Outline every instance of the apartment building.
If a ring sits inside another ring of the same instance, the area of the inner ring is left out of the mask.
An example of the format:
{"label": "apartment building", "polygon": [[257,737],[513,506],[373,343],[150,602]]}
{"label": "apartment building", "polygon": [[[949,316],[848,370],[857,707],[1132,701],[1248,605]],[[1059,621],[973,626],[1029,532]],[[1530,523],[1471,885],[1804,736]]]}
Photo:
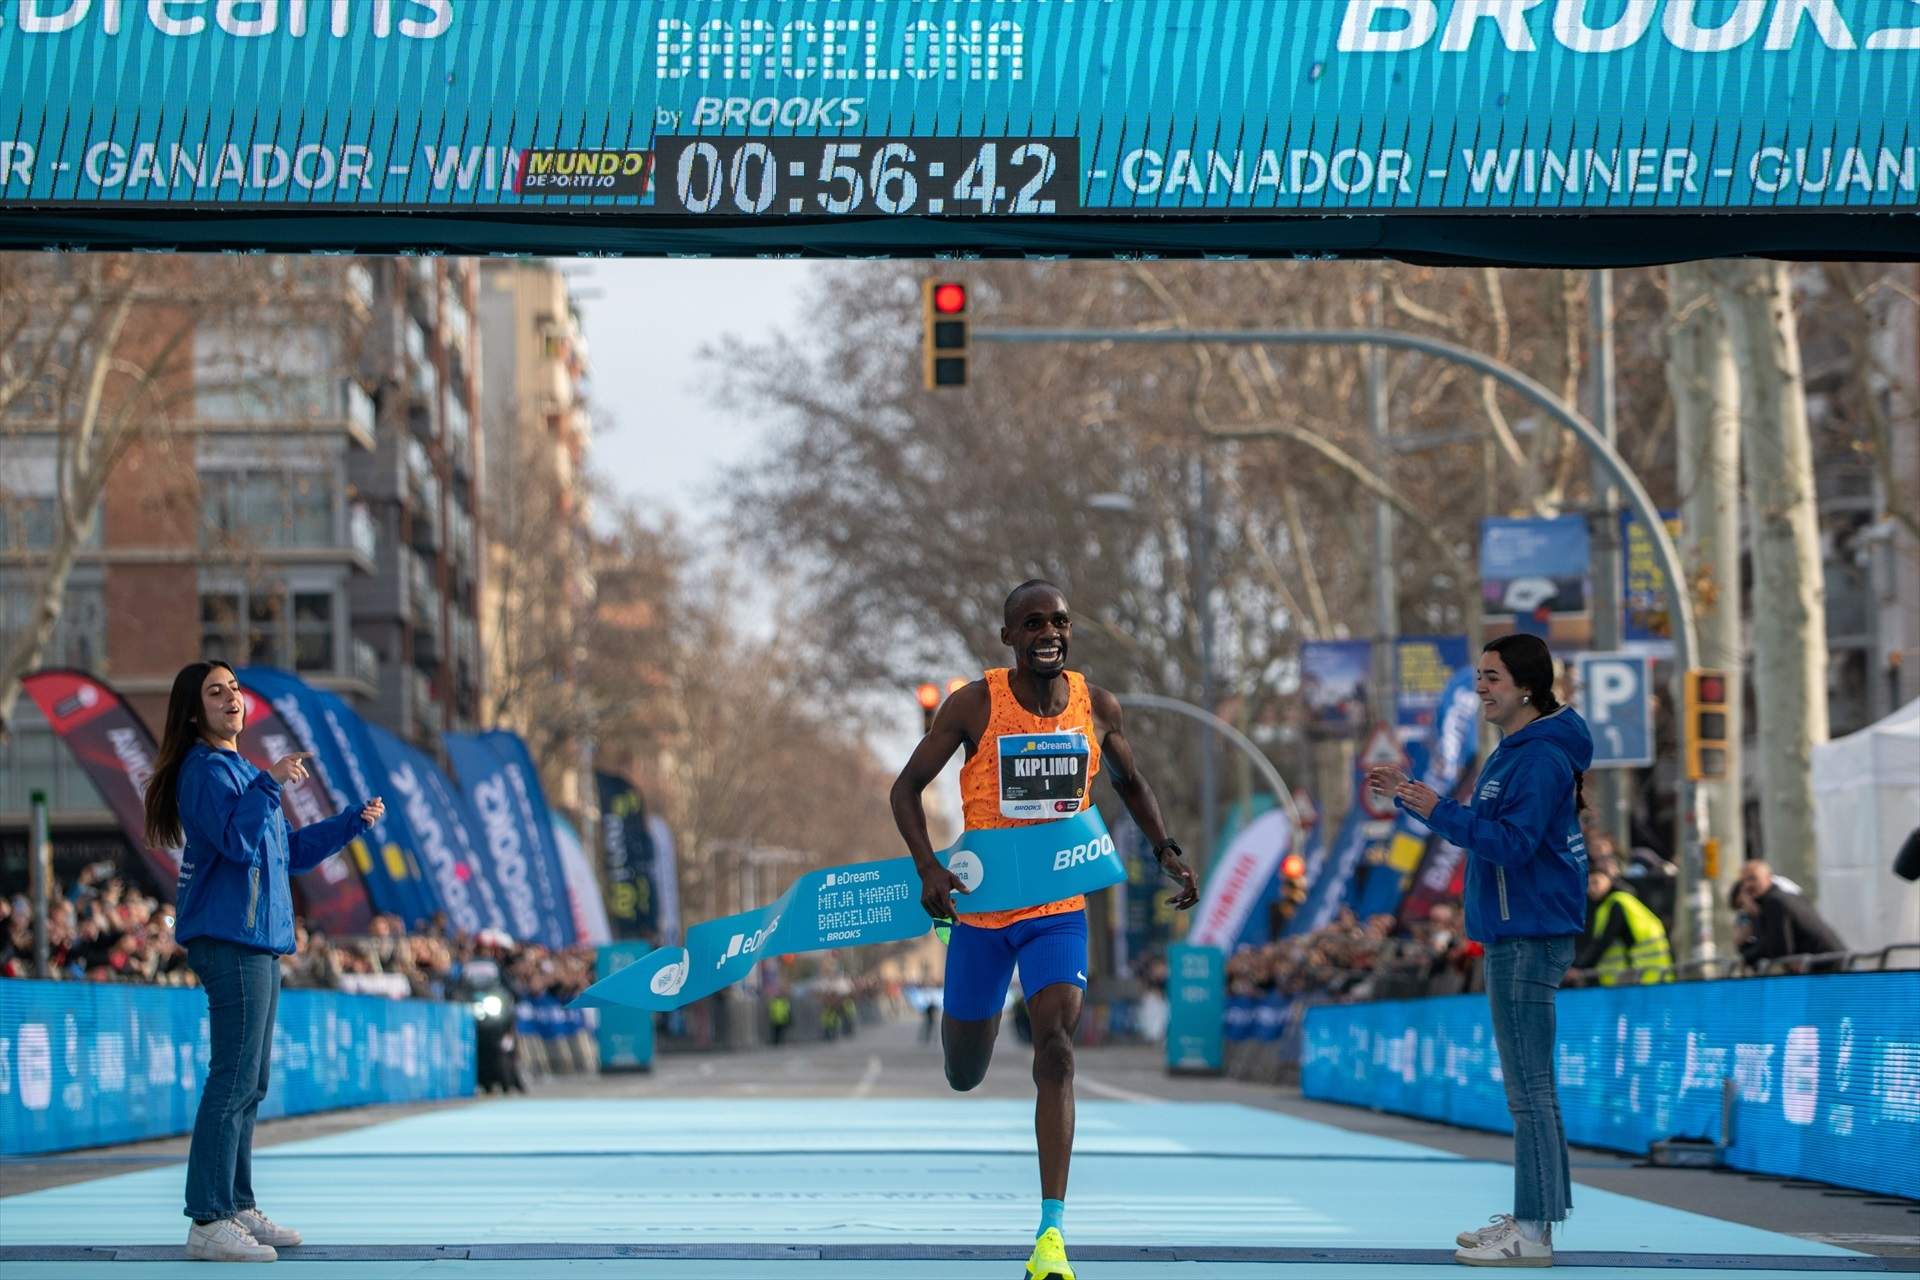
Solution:
{"label": "apartment building", "polygon": [[[256,304],[183,308],[158,286],[130,312],[120,343],[134,355],[171,342],[182,352],[170,376],[177,386],[164,427],[144,430],[110,479],[71,571],[61,623],[42,665],[81,666],[110,680],[158,733],[174,672],[200,655],[284,667],[344,697],[357,711],[432,750],[446,727],[474,724],[484,683],[475,610],[479,595],[479,441],[472,425],[479,384],[473,265],[459,260],[280,259],[250,260],[245,285],[262,285]],[[45,788],[53,801],[57,864],[68,869],[118,849],[119,832],[85,775],[23,697],[10,741],[0,745],[0,884],[23,868],[27,794]],[[27,625],[40,572],[53,545],[54,465],[61,409],[50,401],[15,404],[6,425],[7,462],[0,469],[0,635]]]}
{"label": "apartment building", "polygon": [[566,674],[577,669],[594,590],[584,464],[590,437],[588,354],[579,307],[562,272],[545,261],[490,260],[481,264],[478,314],[489,361],[483,432],[490,508],[485,526],[489,582],[481,612],[490,687],[490,722],[519,732],[539,749],[543,783],[553,803],[590,828],[596,804],[588,747],[567,737],[565,714]]}

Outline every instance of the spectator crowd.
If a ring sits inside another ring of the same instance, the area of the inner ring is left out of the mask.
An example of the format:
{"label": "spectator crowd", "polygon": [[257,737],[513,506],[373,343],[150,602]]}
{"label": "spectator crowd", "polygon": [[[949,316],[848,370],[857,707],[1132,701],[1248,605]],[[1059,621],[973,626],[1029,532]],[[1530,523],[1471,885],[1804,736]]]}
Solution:
{"label": "spectator crowd", "polygon": [[[297,920],[295,953],[281,958],[283,985],[292,988],[374,991],[426,999],[455,999],[458,974],[474,959],[494,960],[512,991],[523,1000],[549,996],[563,1004],[594,982],[595,952],[590,945],[554,951],[536,944],[521,944],[494,930],[466,936],[449,930],[443,915],[411,933],[397,915],[374,916],[367,936],[335,939]],[[83,868],[70,887],[50,887],[47,927],[50,979],[197,986],[183,949],[173,938],[171,906],[111,873],[110,863]],[[32,904],[23,893],[0,899],[0,977],[34,977]]]}

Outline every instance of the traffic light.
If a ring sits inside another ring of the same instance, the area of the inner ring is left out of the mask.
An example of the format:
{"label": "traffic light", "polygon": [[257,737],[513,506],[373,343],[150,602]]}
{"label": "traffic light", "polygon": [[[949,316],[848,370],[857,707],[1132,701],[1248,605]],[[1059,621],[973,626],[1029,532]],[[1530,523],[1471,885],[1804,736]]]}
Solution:
{"label": "traffic light", "polygon": [[937,709],[942,699],[940,688],[935,682],[927,681],[917,686],[916,695],[923,712],[923,734],[931,731]]}
{"label": "traffic light", "polygon": [[1297,852],[1287,854],[1280,867],[1281,890],[1274,907],[1274,923],[1280,925],[1289,922],[1305,901],[1307,896],[1307,886],[1305,880],[1307,867],[1305,858]]}
{"label": "traffic light", "polygon": [[1729,756],[1729,681],[1725,672],[1707,669],[1693,669],[1686,672],[1685,689],[1684,751],[1687,776],[1690,781],[1717,780],[1727,777]]}
{"label": "traffic light", "polygon": [[928,280],[923,283],[923,383],[927,390],[964,387],[966,383],[968,350],[967,287],[960,282]]}

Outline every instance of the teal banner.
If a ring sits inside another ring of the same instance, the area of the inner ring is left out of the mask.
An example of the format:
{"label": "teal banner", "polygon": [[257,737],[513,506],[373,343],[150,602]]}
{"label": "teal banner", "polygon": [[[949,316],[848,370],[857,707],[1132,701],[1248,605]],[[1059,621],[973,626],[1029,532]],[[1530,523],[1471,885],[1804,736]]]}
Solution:
{"label": "teal banner", "polygon": [[[654,1015],[651,1011],[607,1004],[598,1010],[596,1030],[599,1064],[601,1073],[651,1070],[655,1050]],[[596,957],[596,980],[604,979],[638,961],[652,950],[647,944],[629,942],[616,942],[598,947]]]}
{"label": "teal banner", "polygon": [[[654,1010],[676,1009],[743,979],[759,961],[779,955],[908,939],[926,933],[933,923],[920,905],[921,881],[911,858],[901,857],[808,872],[771,905],[699,924],[688,930],[685,947],[663,947],[600,980],[574,1001],[574,1007],[624,1006]],[[1096,809],[1069,818],[1032,826],[967,832],[938,858],[970,891],[955,900],[969,912],[1008,910],[1037,905],[1103,889],[1126,879],[1113,839]]]}
{"label": "teal banner", "polygon": [[1178,1073],[1218,1074],[1224,1069],[1223,1025],[1226,1005],[1224,952],[1214,947],[1182,944],[1169,947],[1167,991],[1169,1014],[1166,1049],[1168,1071]]}
{"label": "teal banner", "polygon": [[0,13],[0,204],[398,209],[474,206],[573,213],[654,212],[699,220],[1110,215],[1910,209],[1920,206],[1920,8],[1904,0],[813,0],[10,0]]}

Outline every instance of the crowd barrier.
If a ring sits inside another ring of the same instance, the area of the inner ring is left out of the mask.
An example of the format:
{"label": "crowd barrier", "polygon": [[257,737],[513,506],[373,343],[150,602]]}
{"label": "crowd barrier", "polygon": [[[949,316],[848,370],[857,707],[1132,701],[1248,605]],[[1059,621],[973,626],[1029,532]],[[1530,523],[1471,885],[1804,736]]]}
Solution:
{"label": "crowd barrier", "polygon": [[[191,1131],[209,1057],[206,997],[196,988],[0,979],[0,1155],[11,1156],[162,1137]],[[258,1111],[265,1118],[370,1104],[471,1096],[475,1087],[475,1033],[471,1014],[464,1005],[306,990],[282,990],[276,1019],[270,1092]]]}
{"label": "crowd barrier", "polygon": [[[1906,970],[1566,990],[1558,996],[1557,1076],[1567,1136],[1572,1143],[1645,1154],[1656,1140],[1678,1139],[1722,1144],[1722,1159],[1733,1168],[1909,1197],[1920,1194],[1920,971]],[[1485,995],[1322,1006],[1306,1013],[1301,1085],[1306,1096],[1495,1131],[1511,1130]]]}

